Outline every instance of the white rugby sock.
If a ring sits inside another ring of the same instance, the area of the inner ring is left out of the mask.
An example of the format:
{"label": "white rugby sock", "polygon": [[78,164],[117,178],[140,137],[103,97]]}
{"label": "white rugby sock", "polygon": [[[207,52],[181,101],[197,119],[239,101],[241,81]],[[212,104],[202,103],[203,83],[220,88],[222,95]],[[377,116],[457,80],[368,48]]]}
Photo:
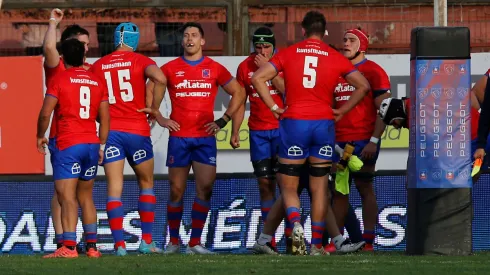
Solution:
{"label": "white rugby sock", "polygon": [[332,240],[337,250],[339,250],[341,247],[341,245],[345,240],[342,235],[337,235],[339,236],[334,237]]}
{"label": "white rugby sock", "polygon": [[261,233],[258,240],[257,239],[258,244],[262,245],[266,245],[265,244],[272,241],[272,236],[270,235],[266,235],[268,234]]}

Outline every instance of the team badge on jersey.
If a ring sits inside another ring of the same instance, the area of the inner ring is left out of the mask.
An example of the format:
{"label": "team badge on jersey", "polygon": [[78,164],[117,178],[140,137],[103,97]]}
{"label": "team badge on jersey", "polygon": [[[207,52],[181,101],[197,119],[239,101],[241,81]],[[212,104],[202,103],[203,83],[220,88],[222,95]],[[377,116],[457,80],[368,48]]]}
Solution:
{"label": "team badge on jersey", "polygon": [[202,72],[202,77],[205,78],[210,78],[210,69],[203,69]]}

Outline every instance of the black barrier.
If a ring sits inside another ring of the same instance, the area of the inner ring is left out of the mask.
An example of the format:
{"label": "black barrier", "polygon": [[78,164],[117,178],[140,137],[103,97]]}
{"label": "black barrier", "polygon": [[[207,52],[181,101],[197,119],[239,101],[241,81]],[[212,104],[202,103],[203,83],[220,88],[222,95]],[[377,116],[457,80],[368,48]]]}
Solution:
{"label": "black barrier", "polygon": [[472,166],[471,153],[470,96],[471,82],[470,75],[470,33],[467,27],[419,27],[411,30],[411,84],[409,114],[410,112],[410,133],[408,167],[408,197],[409,227],[408,234],[407,253],[414,255],[432,254],[455,255],[467,255],[471,253],[472,231],[471,227],[472,211],[471,194],[472,180],[470,175]]}

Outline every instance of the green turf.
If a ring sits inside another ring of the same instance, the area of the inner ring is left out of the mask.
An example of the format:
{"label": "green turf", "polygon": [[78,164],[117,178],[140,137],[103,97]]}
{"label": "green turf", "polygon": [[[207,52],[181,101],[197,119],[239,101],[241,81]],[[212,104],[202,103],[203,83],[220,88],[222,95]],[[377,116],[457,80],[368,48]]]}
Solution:
{"label": "green turf", "polygon": [[252,255],[187,256],[183,255],[161,256],[155,255],[145,256],[133,255],[123,258],[107,255],[99,259],[89,259],[83,256],[77,259],[42,259],[40,255],[30,256],[0,256],[0,274],[64,274],[68,275],[85,274],[181,274],[226,274],[230,275],[243,274],[271,274],[276,275],[299,274],[303,275],[318,274],[326,275],[351,274],[391,274],[395,275],[408,274],[429,274],[433,275],[464,274],[489,274],[488,253],[483,253],[464,257],[442,256],[408,256],[398,253],[386,253],[364,254],[337,256],[338,255],[313,257],[309,256],[274,256]]}

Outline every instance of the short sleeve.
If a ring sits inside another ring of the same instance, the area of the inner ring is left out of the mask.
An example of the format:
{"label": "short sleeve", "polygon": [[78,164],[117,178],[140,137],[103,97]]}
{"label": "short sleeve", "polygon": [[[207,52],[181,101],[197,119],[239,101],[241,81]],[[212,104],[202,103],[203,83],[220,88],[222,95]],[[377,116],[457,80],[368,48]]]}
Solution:
{"label": "short sleeve", "polygon": [[108,90],[107,85],[103,82],[101,82],[101,86],[100,86],[102,93],[102,97],[101,101],[108,101]]}
{"label": "short sleeve", "polygon": [[222,65],[218,63],[215,63],[217,67],[217,81],[220,86],[224,86],[228,84],[233,78],[233,77],[229,71]]}
{"label": "short sleeve", "polygon": [[59,79],[60,78],[54,78],[49,82],[48,87],[46,93],[47,96],[51,96],[59,99],[60,90]]}
{"label": "short sleeve", "polygon": [[56,67],[50,67],[46,66],[46,64],[43,65],[45,73],[45,76],[46,86],[49,87],[50,82],[53,80],[58,73],[64,71],[64,70],[61,64],[61,60]]}
{"label": "short sleeve", "polygon": [[241,63],[238,67],[236,75],[236,79],[241,86],[244,87],[245,87],[243,76],[243,66],[244,68],[243,64],[245,63]]}
{"label": "short sleeve", "polygon": [[168,80],[170,74],[168,63],[163,65],[160,68],[163,73]]}
{"label": "short sleeve", "polygon": [[338,57],[336,62],[338,65],[338,69],[340,70],[340,74],[344,77],[357,70],[351,62],[351,61],[342,55],[338,53],[336,53],[337,58]]}
{"label": "short sleeve", "polygon": [[371,87],[372,92],[389,91],[391,86],[389,78],[387,74],[380,66],[376,65],[376,66],[369,78],[369,82]]}
{"label": "short sleeve", "polygon": [[489,68],[485,74],[485,76],[490,77],[490,70]]}
{"label": "short sleeve", "polygon": [[138,65],[141,66],[142,71],[144,72],[149,66],[156,65],[156,62],[150,58],[142,55],[139,55],[138,61]]}
{"label": "short sleeve", "polygon": [[280,51],[273,56],[269,62],[269,63],[273,65],[277,72],[281,72],[283,70],[284,62],[286,57],[285,56],[287,52],[287,49],[285,50]]}
{"label": "short sleeve", "polygon": [[96,63],[92,64],[94,65],[91,65],[87,71],[88,71],[95,74],[96,72],[95,67]]}

